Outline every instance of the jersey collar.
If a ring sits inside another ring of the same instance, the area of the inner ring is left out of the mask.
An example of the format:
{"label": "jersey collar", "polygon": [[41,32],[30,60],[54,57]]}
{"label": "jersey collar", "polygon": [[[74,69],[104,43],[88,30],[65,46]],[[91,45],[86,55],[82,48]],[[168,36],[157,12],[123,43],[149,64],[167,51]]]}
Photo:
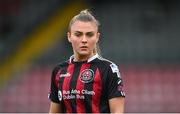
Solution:
{"label": "jersey collar", "polygon": [[[96,54],[94,55],[87,60],[87,64],[88,63],[99,57],[99,56],[100,55]],[[71,64],[74,58],[74,55],[72,55],[69,60],[69,61]]]}

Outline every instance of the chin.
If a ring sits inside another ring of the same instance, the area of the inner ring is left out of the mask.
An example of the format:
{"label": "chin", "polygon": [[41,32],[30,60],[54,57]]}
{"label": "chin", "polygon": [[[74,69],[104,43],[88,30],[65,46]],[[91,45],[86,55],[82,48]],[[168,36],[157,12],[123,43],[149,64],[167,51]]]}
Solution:
{"label": "chin", "polygon": [[84,56],[88,56],[90,54],[87,52],[80,52],[79,55]]}

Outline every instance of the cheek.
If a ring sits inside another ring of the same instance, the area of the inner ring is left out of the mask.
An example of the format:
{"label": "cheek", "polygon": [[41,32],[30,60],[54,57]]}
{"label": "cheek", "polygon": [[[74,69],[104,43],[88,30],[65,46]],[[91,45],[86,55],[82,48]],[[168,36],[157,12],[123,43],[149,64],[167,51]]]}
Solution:
{"label": "cheek", "polygon": [[92,48],[95,47],[95,46],[97,42],[95,39],[94,41],[90,42],[90,45]]}
{"label": "cheek", "polygon": [[71,40],[71,43],[74,48],[78,46],[78,41],[74,40]]}

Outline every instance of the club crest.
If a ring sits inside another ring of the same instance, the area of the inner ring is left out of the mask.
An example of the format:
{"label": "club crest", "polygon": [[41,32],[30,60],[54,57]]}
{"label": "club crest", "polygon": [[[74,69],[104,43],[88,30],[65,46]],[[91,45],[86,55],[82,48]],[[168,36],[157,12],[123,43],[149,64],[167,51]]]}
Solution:
{"label": "club crest", "polygon": [[94,78],[94,74],[93,70],[89,69],[86,69],[82,71],[80,78],[81,82],[86,83],[87,83],[91,82]]}

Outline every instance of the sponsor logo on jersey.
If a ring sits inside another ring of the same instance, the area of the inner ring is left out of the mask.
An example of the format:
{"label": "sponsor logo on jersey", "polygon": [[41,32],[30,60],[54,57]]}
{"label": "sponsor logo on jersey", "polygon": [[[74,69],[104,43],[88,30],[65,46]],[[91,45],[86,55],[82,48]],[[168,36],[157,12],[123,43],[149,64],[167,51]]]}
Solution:
{"label": "sponsor logo on jersey", "polygon": [[112,70],[113,73],[115,73],[119,72],[118,66],[114,64],[110,64],[110,66]]}
{"label": "sponsor logo on jersey", "polygon": [[113,73],[116,73],[119,78],[121,77],[120,74],[119,69],[117,65],[112,63],[111,65],[110,63],[110,66],[112,70]]}
{"label": "sponsor logo on jersey", "polygon": [[86,83],[87,83],[91,82],[94,78],[94,74],[93,70],[89,69],[86,69],[82,71],[80,78],[81,82]]}
{"label": "sponsor logo on jersey", "polygon": [[60,74],[60,78],[63,77],[70,77],[72,75],[69,73],[65,73],[67,74]]}

